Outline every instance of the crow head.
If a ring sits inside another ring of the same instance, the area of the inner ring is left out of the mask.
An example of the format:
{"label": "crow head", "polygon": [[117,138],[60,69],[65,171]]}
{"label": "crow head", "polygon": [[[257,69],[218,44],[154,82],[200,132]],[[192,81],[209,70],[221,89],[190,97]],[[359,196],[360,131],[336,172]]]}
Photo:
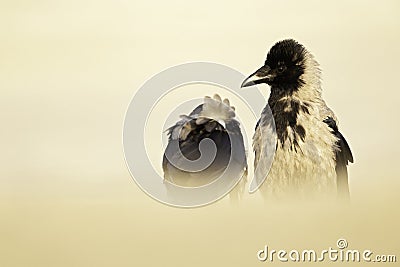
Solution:
{"label": "crow head", "polygon": [[312,71],[315,69],[318,73],[318,64],[313,59],[311,55],[304,47],[304,46],[292,39],[287,39],[276,43],[269,51],[264,65],[243,81],[241,87],[244,87],[262,83],[270,85],[272,91],[277,90],[289,94],[299,89],[304,84],[307,82],[304,74],[308,71]]}

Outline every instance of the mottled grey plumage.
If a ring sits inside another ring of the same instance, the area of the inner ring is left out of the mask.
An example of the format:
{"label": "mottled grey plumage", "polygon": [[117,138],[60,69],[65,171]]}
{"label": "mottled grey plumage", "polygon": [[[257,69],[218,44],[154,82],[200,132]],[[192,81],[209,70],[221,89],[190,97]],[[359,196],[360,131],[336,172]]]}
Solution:
{"label": "mottled grey plumage", "polygon": [[[265,64],[243,82],[242,87],[262,83],[270,84],[271,92],[268,102],[275,122],[277,137],[276,150],[271,168],[264,183],[259,189],[266,195],[273,196],[293,196],[312,197],[316,196],[329,197],[338,194],[345,198],[349,197],[347,170],[347,162],[353,162],[353,157],[349,147],[342,134],[338,130],[336,117],[326,104],[321,95],[320,72],[319,66],[312,55],[300,44],[290,39],[278,42],[269,51]],[[255,152],[255,169],[267,164],[262,153],[270,138],[266,133],[270,132],[271,125],[269,125],[268,114],[264,111],[261,115],[261,119],[257,124],[253,141],[253,148]]]}

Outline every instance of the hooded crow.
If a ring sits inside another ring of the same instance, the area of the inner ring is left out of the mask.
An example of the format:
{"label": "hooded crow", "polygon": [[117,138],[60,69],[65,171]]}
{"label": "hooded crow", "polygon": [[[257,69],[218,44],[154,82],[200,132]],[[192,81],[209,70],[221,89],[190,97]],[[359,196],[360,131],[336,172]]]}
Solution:
{"label": "hooded crow", "polygon": [[[353,158],[350,148],[343,135],[339,132],[337,118],[322,98],[319,65],[311,53],[307,51],[305,47],[294,40],[288,39],[276,43],[269,51],[264,65],[243,81],[242,87],[264,83],[270,85],[270,94],[268,102],[275,123],[277,138],[276,150],[272,164],[264,183],[260,188],[263,195],[282,197],[293,197],[312,198],[316,196],[337,196],[348,199],[349,195],[347,166],[348,162],[353,162]],[[264,134],[271,126],[267,110],[265,108],[257,124],[253,140],[253,147],[255,154],[255,169],[267,164],[264,159],[263,152],[270,136]]]}
{"label": "hooded crow", "polygon": [[[181,115],[181,120],[167,130],[168,137],[168,143],[164,153],[163,162],[164,179],[177,185],[186,187],[201,186],[210,183],[221,176],[227,168],[229,164],[234,164],[233,170],[241,172],[239,175],[244,175],[247,170],[246,156],[244,144],[239,122],[235,118],[235,108],[230,105],[230,101],[227,99],[222,100],[220,96],[216,94],[212,98],[207,96],[204,99],[204,103],[198,106],[188,115]],[[202,142],[206,140],[213,141],[202,146]],[[236,152],[231,154],[233,146]]]}

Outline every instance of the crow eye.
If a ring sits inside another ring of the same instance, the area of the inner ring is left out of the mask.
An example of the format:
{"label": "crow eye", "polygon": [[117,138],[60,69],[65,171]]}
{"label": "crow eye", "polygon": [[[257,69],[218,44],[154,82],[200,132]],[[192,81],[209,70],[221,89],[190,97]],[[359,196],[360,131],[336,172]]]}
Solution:
{"label": "crow eye", "polygon": [[286,69],[284,65],[278,66],[278,69],[277,69],[279,73],[281,73]]}

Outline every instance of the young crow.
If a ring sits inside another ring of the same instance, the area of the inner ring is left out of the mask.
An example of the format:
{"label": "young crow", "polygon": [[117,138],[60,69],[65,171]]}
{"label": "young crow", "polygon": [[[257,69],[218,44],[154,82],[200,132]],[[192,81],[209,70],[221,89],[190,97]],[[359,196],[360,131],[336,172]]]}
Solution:
{"label": "young crow", "polygon": [[[264,183],[260,188],[263,195],[292,197],[313,198],[318,195],[328,197],[338,195],[342,198],[349,198],[347,166],[348,162],[353,162],[353,157],[348,144],[338,129],[338,123],[335,115],[322,98],[319,65],[311,54],[305,47],[294,40],[288,39],[276,43],[269,51],[264,65],[243,81],[242,87],[263,83],[268,84],[271,89],[268,101],[275,123],[277,138],[276,150],[271,168]],[[271,126],[270,120],[266,119],[268,113],[264,110],[257,125],[253,139],[253,148],[255,152],[255,169],[267,164],[264,159],[263,152],[270,136],[263,134]]]}
{"label": "young crow", "polygon": [[[216,94],[213,98],[205,96],[204,103],[195,108],[189,115],[182,115],[181,120],[167,130],[169,138],[167,146],[164,153],[163,161],[164,179],[177,185],[190,187],[206,185],[218,178],[222,177],[225,172],[231,172],[223,176],[233,180],[233,175],[245,175],[247,168],[245,149],[239,122],[235,118],[235,109],[231,106],[228,99],[222,100],[220,96]],[[208,140],[210,143],[204,143],[202,148],[202,142]],[[231,168],[227,171],[228,164],[231,164]],[[234,149],[235,153],[231,153]]]}

